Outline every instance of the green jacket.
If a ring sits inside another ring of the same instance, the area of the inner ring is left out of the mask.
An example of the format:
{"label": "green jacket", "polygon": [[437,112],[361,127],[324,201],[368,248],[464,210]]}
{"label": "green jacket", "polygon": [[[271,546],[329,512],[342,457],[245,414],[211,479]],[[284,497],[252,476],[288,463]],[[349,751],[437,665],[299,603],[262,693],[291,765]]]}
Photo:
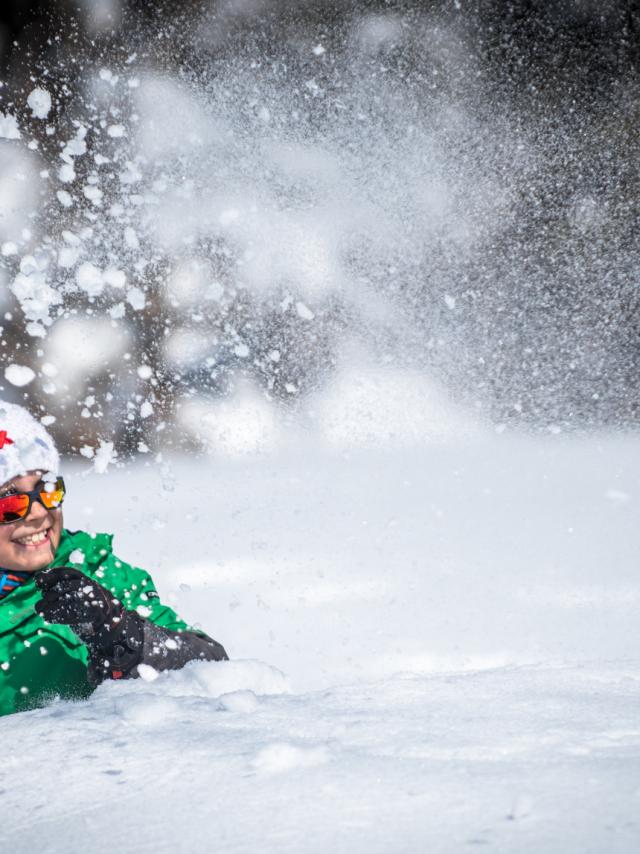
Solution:
{"label": "green jacket", "polygon": [[[34,607],[42,596],[34,581],[32,578],[0,601],[0,716],[45,705],[56,697],[63,699],[79,699],[88,697],[94,689],[87,680],[87,649],[70,628],[64,625],[48,624],[36,613]],[[64,530],[55,557],[49,566],[73,566],[108,589],[130,610],[137,610],[140,615],[159,626],[175,631],[189,630],[189,626],[179,618],[173,610],[161,604],[150,575],[142,569],[133,567],[118,559],[112,552],[112,534],[91,535],[81,531],[71,532]]]}

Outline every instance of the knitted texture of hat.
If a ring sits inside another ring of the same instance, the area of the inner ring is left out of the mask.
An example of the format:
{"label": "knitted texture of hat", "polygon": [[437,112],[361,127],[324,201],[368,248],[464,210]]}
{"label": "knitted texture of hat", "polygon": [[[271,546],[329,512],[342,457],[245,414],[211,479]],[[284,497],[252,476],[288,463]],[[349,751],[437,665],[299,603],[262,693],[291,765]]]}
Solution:
{"label": "knitted texture of hat", "polygon": [[52,438],[45,429],[24,407],[0,401],[0,485],[30,471],[38,470],[59,474],[59,455]]}

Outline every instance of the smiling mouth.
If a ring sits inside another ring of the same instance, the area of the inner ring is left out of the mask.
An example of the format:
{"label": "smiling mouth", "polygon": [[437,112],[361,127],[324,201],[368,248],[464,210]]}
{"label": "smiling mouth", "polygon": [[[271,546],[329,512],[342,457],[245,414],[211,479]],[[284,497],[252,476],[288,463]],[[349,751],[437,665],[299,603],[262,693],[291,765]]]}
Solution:
{"label": "smiling mouth", "polygon": [[50,538],[51,532],[51,528],[47,528],[46,530],[19,538],[13,540],[14,543],[22,547],[35,549],[47,544]]}

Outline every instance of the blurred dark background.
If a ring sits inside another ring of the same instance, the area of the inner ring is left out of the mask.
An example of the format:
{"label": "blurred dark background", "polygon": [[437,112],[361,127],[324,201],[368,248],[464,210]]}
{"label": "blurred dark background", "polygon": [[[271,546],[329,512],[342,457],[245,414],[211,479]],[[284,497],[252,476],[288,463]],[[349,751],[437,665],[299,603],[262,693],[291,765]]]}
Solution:
{"label": "blurred dark background", "polygon": [[281,0],[215,0],[205,3],[194,0],[61,0],[4,0],[0,11],[1,78],[15,91],[28,84],[29,75],[40,60],[55,66],[56,56],[85,34],[98,46],[119,43],[119,30],[146,22],[150,29],[179,29],[188,18],[205,15],[224,21],[223,37],[215,44],[217,50],[231,44],[237,32],[247,29],[267,35],[272,27],[298,30],[320,25],[330,30],[360,14],[375,12],[407,14],[427,13],[442,20],[459,19],[472,33],[499,86],[521,97],[535,85],[545,89],[554,88],[559,97],[562,84],[584,95],[606,91],[638,70],[640,55],[640,3],[590,0],[549,0],[545,2],[485,0],[467,3],[446,0],[391,2],[387,0],[370,0],[366,3]]}
{"label": "blurred dark background", "polygon": [[[425,121],[432,103],[464,104],[475,125],[450,143],[460,163],[473,172],[475,158],[509,188],[509,214],[472,254],[461,253],[446,240],[432,240],[425,251],[398,261],[393,289],[381,268],[372,285],[411,321],[411,345],[393,345],[394,359],[430,371],[460,400],[481,409],[496,422],[519,422],[545,428],[551,423],[567,427],[638,425],[640,368],[640,133],[640,3],[589,0],[485,2],[283,2],[264,0],[221,0],[217,2],[101,0],[35,2],[4,0],[0,14],[0,108],[8,110],[21,103],[39,80],[55,92],[57,124],[71,121],[78,80],[87,68],[106,62],[123,62],[134,48],[152,66],[191,81],[213,76],[227,59],[247,54],[267,64],[287,57],[289,76],[305,73],[305,62],[294,49],[310,34],[352,64],[354,76],[375,76],[383,64],[389,91]],[[196,364],[187,371],[167,370],[158,342],[158,331],[176,323],[191,328],[179,308],[153,298],[131,321],[136,352],[132,363],[152,365],[154,414],[147,422],[126,426],[127,406],[139,391],[135,380],[110,371],[86,384],[81,394],[113,397],[114,382],[123,394],[108,406],[122,452],[134,451],[141,441],[153,444],[158,424],[170,418],[176,398],[202,391],[213,396],[229,394],[238,375],[250,374],[268,397],[287,408],[330,379],[343,331],[359,324],[350,307],[334,294],[317,310],[312,334],[296,315],[283,319],[273,306],[238,288],[221,315],[208,317],[210,334],[218,339],[215,372]],[[357,48],[350,35],[360,19],[399,21],[414,37],[380,37],[375,50]],[[57,401],[59,423],[67,423],[74,447],[94,440],[100,426],[78,422],[70,400]],[[536,166],[520,167],[500,145],[506,122],[512,134],[520,132]],[[237,339],[221,341],[232,317],[234,329],[246,328],[255,357],[250,367],[235,355]],[[17,311],[2,334],[12,352],[27,346]],[[10,388],[4,392],[51,410],[51,399],[34,385],[22,391]],[[327,110],[347,78],[326,71]],[[371,336],[376,345],[402,336],[379,326]],[[370,250],[352,249],[351,268],[357,271]],[[55,157],[55,146],[39,128],[41,150]],[[167,259],[155,258],[154,276],[166,275]],[[441,293],[446,293],[457,312],[443,308]],[[461,52],[451,59],[452,33]],[[278,350],[277,365],[268,355]]]}

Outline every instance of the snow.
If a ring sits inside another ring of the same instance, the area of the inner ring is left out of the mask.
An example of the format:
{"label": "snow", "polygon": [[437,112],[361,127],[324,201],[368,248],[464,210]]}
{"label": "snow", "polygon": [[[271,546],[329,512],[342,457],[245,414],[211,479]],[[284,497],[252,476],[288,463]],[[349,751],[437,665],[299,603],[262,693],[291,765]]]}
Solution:
{"label": "snow", "polygon": [[468,436],[486,429],[473,414],[455,404],[442,387],[419,371],[405,370],[389,367],[375,367],[364,353],[350,352],[342,360],[334,378],[323,390],[314,395],[312,406],[316,423],[324,441],[336,447],[353,448],[410,445],[447,441],[454,436]]}
{"label": "snow", "polygon": [[[637,814],[640,766],[640,693],[637,488],[640,471],[640,438],[632,436],[526,438],[481,436],[420,447],[331,453],[315,444],[290,449],[286,457],[182,459],[87,474],[67,470],[66,525],[115,532],[116,553],[151,570],[164,600],[225,644],[232,660],[102,685],[91,699],[0,719],[6,733],[3,758],[3,845],[19,854],[41,848],[45,835],[51,850],[84,851],[88,827],[95,854],[121,849],[240,852],[447,852],[475,847],[517,852],[633,852],[640,843]],[[42,768],[64,767],[64,786]],[[22,810],[26,791],[31,793],[29,815]]]}
{"label": "snow", "polygon": [[126,245],[131,249],[135,250],[139,248],[139,240],[135,230],[131,227],[126,227],[124,230],[124,236]]}
{"label": "snow", "polygon": [[57,260],[58,266],[69,269],[75,266],[81,255],[81,249],[76,246],[64,246],[58,251]]}
{"label": "snow", "polygon": [[299,317],[306,320],[312,320],[315,316],[313,312],[308,307],[304,302],[298,301],[296,304],[296,310]]}
{"label": "snow", "polygon": [[[164,600],[225,644],[233,660],[164,674],[143,666],[140,681],[104,684],[87,703],[64,703],[4,720],[3,837],[8,851],[91,850],[358,852],[436,852],[483,845],[501,851],[636,851],[640,761],[637,486],[640,444],[638,436],[567,437],[565,423],[549,424],[545,437],[514,436],[507,416],[495,430],[423,370],[424,362],[443,368],[485,320],[472,306],[481,289],[425,265],[434,247],[445,265],[500,243],[518,188],[542,170],[528,144],[521,145],[526,175],[512,163],[513,140],[480,154],[494,134],[461,102],[424,115],[410,79],[393,82],[394,54],[416,47],[438,65],[456,46],[452,33],[413,38],[402,13],[375,12],[353,19],[350,51],[380,71],[345,77],[325,30],[299,35],[292,67],[251,73],[244,54],[202,85],[151,63],[90,72],[92,90],[43,140],[23,143],[17,117],[0,113],[4,173],[0,179],[0,249],[12,291],[41,350],[24,356],[44,377],[31,402],[43,413],[48,394],[62,432],[81,426],[65,510],[68,527],[115,531],[118,554],[151,570]],[[284,421],[252,379],[233,378],[225,398],[207,394],[186,376],[207,367],[213,378],[230,352],[257,376],[265,355],[250,328],[261,312],[282,316],[266,351],[290,400]],[[298,377],[288,324],[313,344],[334,324],[325,373],[312,393]],[[599,199],[578,196],[569,223],[589,234],[604,221]],[[147,366],[143,325],[160,309],[176,321],[152,337],[163,358]],[[127,468],[114,450],[123,417],[136,429],[123,444],[147,456]],[[247,327],[220,324],[240,287],[249,297]],[[31,368],[13,363],[2,369],[14,396],[37,376]],[[50,94],[36,87],[26,100],[34,118],[47,118]],[[187,437],[210,456],[188,460],[166,456]],[[171,372],[185,384],[171,419]],[[513,412],[527,415],[525,388],[514,390]],[[436,324],[420,324],[433,292]]]}
{"label": "snow", "polygon": [[135,310],[138,311],[144,309],[146,302],[146,298],[144,292],[139,288],[134,286],[127,289],[126,294],[128,304]]}
{"label": "snow", "polygon": [[176,80],[169,77],[149,74],[139,76],[139,86],[133,90],[136,108],[141,117],[138,129],[140,148],[151,157],[166,157],[176,152],[180,154],[199,148],[205,141],[217,138],[216,128],[212,124],[203,103],[193,92]]}
{"label": "snow", "polygon": [[373,53],[377,51],[382,47],[387,48],[392,45],[403,41],[403,29],[401,16],[394,14],[381,14],[374,13],[362,17],[356,31],[359,44],[367,51]]}
{"label": "snow", "polygon": [[64,146],[60,157],[67,163],[72,163],[74,157],[85,155],[87,148],[86,139],[87,127],[78,123],[75,136],[68,140]]}
{"label": "snow", "polygon": [[[61,182],[65,183],[69,183],[75,180],[76,174],[73,165],[69,163],[64,163],[60,168],[58,172],[58,177]],[[66,195],[62,197],[66,200]]]}
{"label": "snow", "polygon": [[[201,304],[203,296],[207,297],[207,291],[214,273],[209,264],[191,261],[176,263],[171,273],[166,279],[164,284],[167,295],[173,304],[179,304],[194,307]],[[212,296],[219,299],[221,293],[214,291]],[[219,284],[217,290],[221,290]]]}
{"label": "snow", "polygon": [[[129,341],[128,331],[121,326],[115,330],[108,318],[81,316],[72,319],[61,319],[54,324],[47,338],[44,350],[47,362],[57,366],[59,379],[72,396],[78,393],[88,374],[107,365],[116,365],[125,351]],[[77,359],[77,353],[82,353],[82,360]],[[99,281],[96,276],[96,289]]]}
{"label": "snow", "polygon": [[44,88],[36,87],[30,93],[27,99],[27,103],[34,117],[41,119],[46,119],[51,111],[52,104],[51,95]]}
{"label": "snow", "polygon": [[29,367],[13,363],[5,368],[4,373],[5,378],[8,382],[17,387],[23,387],[32,382],[35,378],[35,372]]}
{"label": "snow", "polygon": [[126,283],[126,275],[123,270],[112,268],[107,268],[103,274],[103,278],[106,284],[116,288],[123,288]]}
{"label": "snow", "polygon": [[[473,180],[466,180],[467,166],[456,180],[434,141],[431,126],[409,129],[400,152],[397,140],[372,124],[354,127],[348,117],[370,99],[368,84],[348,95],[352,80],[338,102],[336,115],[325,130],[317,129],[314,114],[295,108],[303,81],[284,79],[277,89],[234,62],[209,88],[143,64],[117,74],[109,67],[85,69],[90,91],[64,123],[52,115],[50,152],[29,155],[43,178],[31,180],[25,168],[5,170],[11,175],[24,173],[27,180],[12,178],[6,194],[0,186],[0,220],[5,209],[15,214],[15,194],[34,196],[21,206],[33,231],[31,247],[65,259],[73,279],[76,261],[121,269],[143,287],[128,294],[133,312],[157,305],[153,291],[166,289],[148,271],[161,257],[172,270],[166,278],[169,298],[179,303],[221,300],[224,314],[240,289],[253,292],[265,306],[286,287],[292,317],[315,322],[300,334],[320,339],[332,322],[328,306],[336,296],[345,316],[367,321],[359,327],[372,339],[398,308],[379,278],[404,280],[408,272],[398,268],[398,258],[420,258],[424,249],[412,244],[410,234],[424,235],[425,248],[436,231],[440,240],[473,230],[469,211],[489,209],[502,222],[490,191],[473,170]],[[402,42],[401,16],[367,15],[353,31],[374,49]],[[137,322],[120,297],[101,286],[109,282],[89,276],[88,298],[99,299],[110,319]],[[63,227],[91,232],[83,241],[82,258],[60,251],[60,234]],[[326,63],[325,34],[316,31],[303,48],[319,71]],[[52,269],[49,283],[67,303],[73,302],[71,281]],[[459,181],[467,192],[471,183],[483,202],[454,205]],[[223,264],[203,247],[220,244],[231,263],[228,277]],[[323,80],[305,83],[315,99],[325,93]],[[45,83],[33,90],[29,101],[46,101]],[[251,122],[261,116],[275,132],[256,131]],[[44,337],[46,322],[36,318],[31,331]],[[59,217],[50,217],[45,199],[55,198]],[[22,146],[6,144],[13,154],[25,154]],[[205,314],[208,335],[217,323]],[[400,124],[407,118],[398,104]],[[378,319],[367,328],[374,312]]]}
{"label": "snow", "polygon": [[329,759],[329,753],[326,747],[300,747],[293,744],[278,742],[267,746],[260,750],[251,763],[251,767],[259,774],[271,775],[289,772],[295,769],[310,767],[326,763]]}
{"label": "snow", "polygon": [[123,302],[115,304],[112,308],[109,309],[109,314],[113,320],[117,320],[123,318],[125,315],[125,306]]}
{"label": "snow", "polygon": [[145,664],[138,664],[138,672],[139,676],[143,681],[148,682],[152,682],[159,677],[159,673],[156,669],[149,665]]}
{"label": "snow", "polygon": [[94,185],[88,184],[83,187],[83,195],[89,200],[96,206],[101,206],[103,197],[102,191]]}
{"label": "snow", "polygon": [[101,475],[105,473],[110,465],[114,464],[117,457],[117,453],[114,449],[114,443],[100,439],[98,448],[94,450],[93,461],[93,469],[96,473]]}
{"label": "snow", "polygon": [[241,381],[231,396],[221,400],[213,401],[197,397],[184,401],[178,415],[178,426],[188,433],[211,452],[222,456],[235,457],[265,453],[274,450],[282,441],[282,427],[273,408],[253,384]]}
{"label": "snow", "polygon": [[[33,212],[39,202],[41,182],[38,175],[42,162],[37,155],[18,144],[1,140],[4,131],[9,132],[0,112],[0,155],[2,163],[0,174],[0,243],[14,244],[18,250],[31,239],[31,228],[33,224]],[[17,139],[17,136],[8,136],[7,139]]]}
{"label": "snow", "polygon": [[76,271],[76,282],[79,288],[85,292],[90,297],[94,297],[100,295],[104,287],[104,281],[102,273],[93,263],[87,261],[81,264]]}
{"label": "snow", "polygon": [[234,348],[234,354],[240,358],[247,358],[250,354],[250,350],[248,346],[244,343],[238,343]]}
{"label": "snow", "polygon": [[21,136],[17,120],[15,116],[11,114],[6,114],[0,111],[0,138],[12,140],[21,138]]}

